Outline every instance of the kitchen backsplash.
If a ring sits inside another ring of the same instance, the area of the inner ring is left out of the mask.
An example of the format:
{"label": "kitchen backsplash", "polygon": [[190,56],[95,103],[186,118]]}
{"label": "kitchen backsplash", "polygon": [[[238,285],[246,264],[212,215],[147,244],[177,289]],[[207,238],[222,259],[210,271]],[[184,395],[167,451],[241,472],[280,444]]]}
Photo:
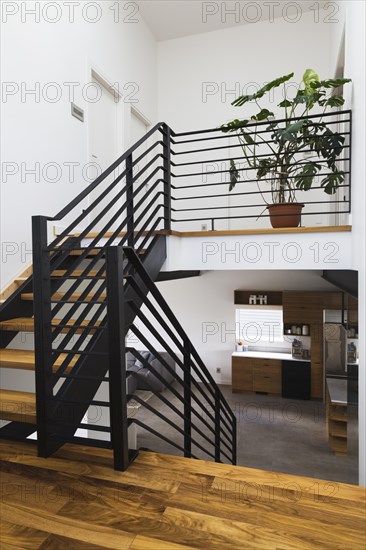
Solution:
{"label": "kitchen backsplash", "polygon": [[303,349],[311,350],[311,336],[289,336],[285,335],[283,341],[279,342],[261,342],[250,344],[249,342],[249,351],[275,351],[281,353],[292,353],[292,342],[295,338],[301,341]]}

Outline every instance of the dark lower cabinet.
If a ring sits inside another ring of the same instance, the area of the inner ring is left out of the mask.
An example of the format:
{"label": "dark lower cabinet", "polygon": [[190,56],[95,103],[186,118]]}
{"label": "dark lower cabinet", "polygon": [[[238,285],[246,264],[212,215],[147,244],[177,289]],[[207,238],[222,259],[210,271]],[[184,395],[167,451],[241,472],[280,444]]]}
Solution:
{"label": "dark lower cabinet", "polygon": [[282,397],[297,399],[309,400],[311,396],[311,363],[302,361],[286,361],[282,361]]}

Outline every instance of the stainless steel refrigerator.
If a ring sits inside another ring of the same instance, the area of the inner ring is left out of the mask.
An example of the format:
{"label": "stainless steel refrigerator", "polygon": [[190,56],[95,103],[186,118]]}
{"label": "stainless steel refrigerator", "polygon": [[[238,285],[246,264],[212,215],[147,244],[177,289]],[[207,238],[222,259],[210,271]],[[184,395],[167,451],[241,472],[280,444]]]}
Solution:
{"label": "stainless steel refrigerator", "polygon": [[324,363],[325,377],[342,378],[347,378],[347,332],[343,325],[339,323],[328,323],[330,322],[324,324]]}

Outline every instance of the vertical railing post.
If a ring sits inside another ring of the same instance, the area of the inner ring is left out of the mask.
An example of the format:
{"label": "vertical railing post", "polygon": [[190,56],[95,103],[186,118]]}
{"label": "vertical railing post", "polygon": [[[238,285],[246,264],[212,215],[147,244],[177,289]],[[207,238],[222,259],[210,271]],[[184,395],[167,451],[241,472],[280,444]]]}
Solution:
{"label": "vertical railing post", "polygon": [[32,221],[33,274],[33,288],[34,328],[35,364],[36,398],[37,428],[37,437],[38,455],[45,458],[52,453],[48,432],[50,402],[52,395],[52,335],[51,324],[52,320],[51,303],[51,279],[50,256],[47,250],[48,241],[47,234],[47,218],[43,216],[33,216]]}
{"label": "vertical railing post", "polygon": [[164,162],[163,166],[164,170],[164,230],[171,230],[171,130],[168,125],[164,125],[163,145],[164,153]]}
{"label": "vertical railing post", "polygon": [[108,332],[109,374],[110,414],[111,440],[114,456],[114,469],[122,471],[126,470],[129,464],[128,439],[127,401],[126,390],[126,363],[125,340],[124,303],[123,274],[123,252],[122,247],[107,247],[106,253],[107,320]]}
{"label": "vertical railing post", "polygon": [[232,431],[233,429],[232,436],[232,464],[235,465],[237,464],[237,424],[236,417],[234,417],[232,423]]}
{"label": "vertical railing post", "polygon": [[215,462],[221,462],[221,441],[220,420],[221,411],[220,408],[221,403],[220,400],[220,390],[216,385],[215,390],[215,413],[214,411],[215,417]]}
{"label": "vertical railing post", "polygon": [[192,426],[192,415],[191,392],[191,344],[189,340],[184,341],[184,374],[183,378],[184,382],[184,433],[184,456],[190,458],[191,458],[192,450],[191,432]]}
{"label": "vertical railing post", "polygon": [[127,217],[127,231],[128,235],[127,242],[128,246],[134,247],[134,229],[135,231],[134,222],[133,185],[133,164],[132,153],[126,157],[126,197],[127,207],[126,211]]}

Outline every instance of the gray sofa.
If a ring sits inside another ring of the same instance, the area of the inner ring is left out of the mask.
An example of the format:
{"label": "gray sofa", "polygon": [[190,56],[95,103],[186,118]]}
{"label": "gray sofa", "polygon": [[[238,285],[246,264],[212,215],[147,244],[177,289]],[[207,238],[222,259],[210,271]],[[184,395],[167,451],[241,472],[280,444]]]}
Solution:
{"label": "gray sofa", "polygon": [[[166,369],[161,362],[157,359],[148,351],[138,351],[164,379],[165,383],[163,383],[146,367],[138,360],[134,356],[131,352],[126,353],[127,370],[135,373],[134,375],[128,377],[128,392],[133,393],[136,389],[149,391],[153,390],[159,392],[164,390],[167,384],[170,384],[174,379],[173,375]],[[160,352],[161,356],[171,368],[175,371],[175,363],[174,361],[167,352]]]}

